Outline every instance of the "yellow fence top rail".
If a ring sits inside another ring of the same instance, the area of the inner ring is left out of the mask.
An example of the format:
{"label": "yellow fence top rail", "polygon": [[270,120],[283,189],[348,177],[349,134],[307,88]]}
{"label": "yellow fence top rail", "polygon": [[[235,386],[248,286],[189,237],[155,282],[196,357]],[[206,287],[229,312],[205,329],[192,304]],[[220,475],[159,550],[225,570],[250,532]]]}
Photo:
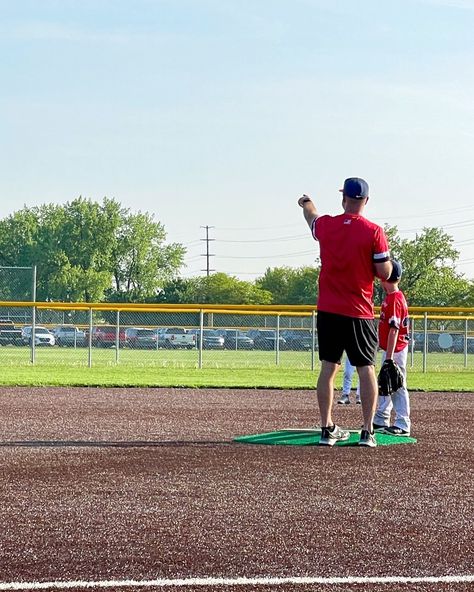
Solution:
{"label": "yellow fence top rail", "polygon": [[[232,314],[247,313],[260,314],[264,313],[281,314],[291,313],[296,314],[310,314],[317,311],[317,307],[310,305],[256,305],[244,304],[238,305],[201,303],[197,304],[129,303],[97,303],[75,302],[46,302],[0,301],[0,308],[11,307],[30,308],[34,306],[39,309],[62,310],[130,311],[155,312],[197,312]],[[409,307],[409,312],[412,316],[428,314],[452,315],[448,318],[453,318],[453,315],[466,315],[468,319],[474,315],[474,308],[470,307]],[[375,307],[377,313],[380,307]],[[462,318],[458,316],[454,318]]]}

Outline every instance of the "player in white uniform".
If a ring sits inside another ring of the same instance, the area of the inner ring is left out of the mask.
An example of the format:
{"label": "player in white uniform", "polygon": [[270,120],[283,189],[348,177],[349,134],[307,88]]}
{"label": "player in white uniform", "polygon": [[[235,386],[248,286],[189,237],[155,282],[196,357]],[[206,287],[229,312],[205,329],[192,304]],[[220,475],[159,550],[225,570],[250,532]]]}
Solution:
{"label": "player in white uniform", "polygon": [[[383,353],[382,363],[385,359],[393,359],[399,368],[405,379],[403,386],[390,396],[379,396],[377,409],[374,418],[373,427],[377,431],[399,436],[409,436],[411,428],[409,395],[406,385],[406,371],[409,336],[409,325],[408,308],[404,294],[399,288],[399,284],[402,274],[402,268],[400,263],[392,260],[393,268],[392,273],[389,279],[381,282],[386,294],[381,307],[379,327],[379,343]],[[390,425],[391,411],[394,410],[394,422]]]}
{"label": "player in white uniform", "polygon": [[[343,384],[342,393],[340,399],[336,402],[342,405],[346,405],[350,404],[350,392],[351,394],[353,376],[356,368],[350,364],[349,360],[346,356],[343,378]],[[356,392],[356,404],[361,404],[360,395],[360,386],[358,381]]]}

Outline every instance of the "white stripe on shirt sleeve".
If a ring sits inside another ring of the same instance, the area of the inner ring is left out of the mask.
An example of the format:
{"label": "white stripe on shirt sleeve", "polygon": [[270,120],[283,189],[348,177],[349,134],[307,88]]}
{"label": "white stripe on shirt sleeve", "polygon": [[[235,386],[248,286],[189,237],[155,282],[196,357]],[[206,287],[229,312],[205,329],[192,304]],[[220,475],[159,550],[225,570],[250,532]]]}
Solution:
{"label": "white stripe on shirt sleeve", "polygon": [[390,253],[391,252],[387,251],[382,253],[377,253],[373,254],[373,260],[377,262],[381,262],[386,261],[390,259]]}

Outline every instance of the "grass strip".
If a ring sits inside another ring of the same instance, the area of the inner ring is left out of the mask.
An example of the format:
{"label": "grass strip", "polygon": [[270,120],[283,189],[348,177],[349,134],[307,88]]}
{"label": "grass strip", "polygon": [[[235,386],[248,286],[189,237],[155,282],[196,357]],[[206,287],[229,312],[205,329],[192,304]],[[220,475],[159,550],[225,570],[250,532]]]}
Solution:
{"label": "grass strip", "polygon": [[[85,366],[73,367],[58,365],[41,365],[3,366],[0,378],[0,385],[7,386],[78,386],[111,387],[177,387],[200,388],[259,388],[294,389],[314,389],[317,381],[318,371],[289,368],[221,368],[151,367],[122,366],[111,363],[108,365],[89,368]],[[418,370],[408,371],[409,390],[463,392],[474,392],[474,370],[434,371],[424,373]],[[342,372],[339,372],[335,386],[340,389],[342,382]]]}

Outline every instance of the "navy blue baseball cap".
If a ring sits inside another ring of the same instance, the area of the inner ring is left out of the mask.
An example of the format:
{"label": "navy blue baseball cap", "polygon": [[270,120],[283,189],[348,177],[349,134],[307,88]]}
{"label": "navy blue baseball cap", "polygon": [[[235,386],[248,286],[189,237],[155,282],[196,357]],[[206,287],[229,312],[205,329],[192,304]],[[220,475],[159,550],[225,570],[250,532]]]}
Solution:
{"label": "navy blue baseball cap", "polygon": [[394,259],[391,260],[393,268],[390,276],[387,281],[390,282],[397,282],[401,279],[403,270],[402,271],[402,267],[401,263]]}
{"label": "navy blue baseball cap", "polygon": [[340,190],[344,196],[355,199],[366,199],[369,195],[369,189],[368,185],[366,181],[360,178],[355,177],[353,178],[347,178],[344,183],[343,189]]}

